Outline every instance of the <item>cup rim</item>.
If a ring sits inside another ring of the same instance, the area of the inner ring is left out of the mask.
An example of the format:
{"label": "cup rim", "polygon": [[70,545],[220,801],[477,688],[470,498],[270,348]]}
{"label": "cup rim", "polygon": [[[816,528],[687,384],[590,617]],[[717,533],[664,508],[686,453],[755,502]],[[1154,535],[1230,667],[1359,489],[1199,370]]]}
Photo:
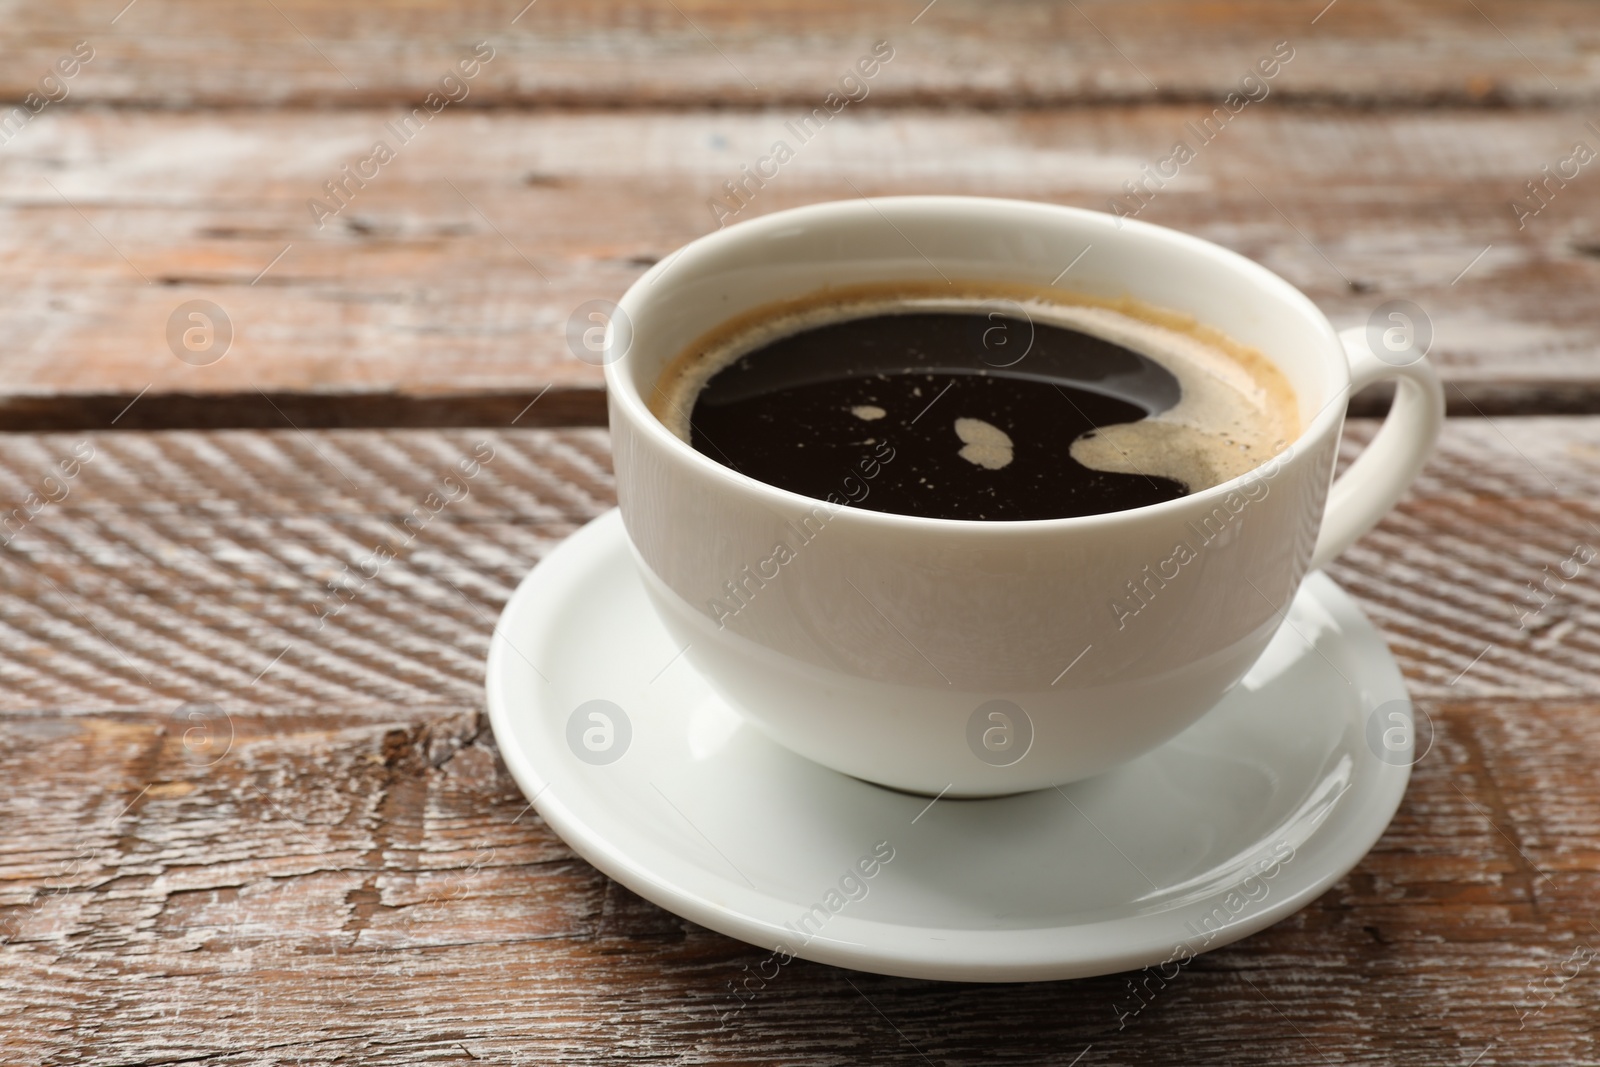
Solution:
{"label": "cup rim", "polygon": [[[776,507],[810,510],[820,506],[833,509],[833,516],[893,530],[934,529],[1002,536],[1110,527],[1185,510],[1203,502],[1218,500],[1263,477],[1262,471],[1275,461],[1293,462],[1308,452],[1311,444],[1339,428],[1345,416],[1351,378],[1340,337],[1321,309],[1294,285],[1256,261],[1206,239],[1171,228],[1090,209],[1020,199],[955,195],[906,195],[860,199],[873,207],[914,205],[960,211],[1006,208],[1067,216],[1115,231],[1128,228],[1217,259],[1255,279],[1268,296],[1301,309],[1337,355],[1333,393],[1297,436],[1278,455],[1233,478],[1200,491],[1149,505],[1086,515],[1020,520],[959,519],[910,515],[839,504],[778,487],[729,468],[693,448],[669,430],[648,408],[626,368],[632,349],[603,365],[608,402],[632,421],[634,431],[671,450],[691,468],[734,489],[756,495]],[[654,264],[629,287],[617,305],[629,318],[645,292],[682,259],[699,256],[730,242],[758,237],[767,231],[814,220],[857,205],[857,200],[831,200],[787,209],[736,223],[701,236]]]}

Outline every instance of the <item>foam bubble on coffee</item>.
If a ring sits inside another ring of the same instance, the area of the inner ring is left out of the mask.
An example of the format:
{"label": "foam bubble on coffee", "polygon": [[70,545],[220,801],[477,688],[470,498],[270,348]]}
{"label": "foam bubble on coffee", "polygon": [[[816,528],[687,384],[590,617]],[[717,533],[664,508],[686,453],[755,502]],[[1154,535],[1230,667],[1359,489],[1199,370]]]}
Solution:
{"label": "foam bubble on coffee", "polygon": [[1280,373],[1258,356],[1259,366],[1247,367],[1240,359],[1197,337],[1104,307],[1028,307],[1030,315],[1085,332],[1150,357],[1178,378],[1181,399],[1175,406],[1136,422],[1108,426],[1082,435],[1072,444],[1071,457],[1090,469],[1121,473],[1163,476],[1182,482],[1194,493],[1251,471],[1276,455],[1298,434],[1298,420],[1292,392]]}
{"label": "foam bubble on coffee", "polygon": [[1014,457],[1014,444],[1010,436],[992,424],[980,419],[963,417],[955,420],[954,431],[963,444],[958,453],[962,458],[975,465],[992,470],[998,470],[1010,464]]}
{"label": "foam bubble on coffee", "polygon": [[[1055,292],[1045,299],[1002,297],[1034,321],[1076,330],[1144,355],[1169,371],[1179,382],[1180,398],[1173,407],[1134,422],[1105,426],[1082,435],[1071,445],[1071,458],[1093,470],[1174,479],[1195,493],[1248,472],[1278,454],[1300,431],[1293,389],[1266,357],[1180,315],[1127,299],[1112,301]],[[719,331],[680,355],[662,376],[650,406],[667,428],[687,443],[691,441],[690,418],[696,397],[713,376],[748,352],[804,330],[867,316],[910,311],[991,312],[995,295],[981,289],[956,296],[882,292],[862,297],[826,294],[764,314],[754,314]],[[1014,441],[997,426],[959,426],[952,441],[966,460],[994,470],[1005,466],[1026,441]],[[863,423],[878,420],[880,408],[852,410]],[[996,374],[1026,372],[1026,356]],[[949,413],[963,423],[978,422]]]}

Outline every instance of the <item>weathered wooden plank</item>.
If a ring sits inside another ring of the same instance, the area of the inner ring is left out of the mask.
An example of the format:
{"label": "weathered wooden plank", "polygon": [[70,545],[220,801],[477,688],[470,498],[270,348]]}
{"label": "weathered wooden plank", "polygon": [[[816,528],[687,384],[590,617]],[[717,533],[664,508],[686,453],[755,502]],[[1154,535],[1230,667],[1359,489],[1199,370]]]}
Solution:
{"label": "weathered wooden plank", "polygon": [[[485,646],[469,635],[481,626],[487,636],[493,615],[534,558],[610,503],[612,492],[604,439],[596,430],[508,439],[498,434],[315,437],[289,432],[287,439],[270,434],[185,438],[176,450],[161,437],[7,439],[23,451],[4,479],[7,499],[68,494],[12,535],[5,557],[7,603],[4,681],[11,706],[138,706],[155,694],[195,693],[194,700],[257,699],[275,706],[304,697],[352,702],[477,701]],[[63,661],[60,652],[80,636],[95,643],[94,667]],[[76,446],[91,457],[70,481],[55,472]],[[309,489],[334,508],[330,516],[311,517],[299,499]],[[332,636],[353,625],[359,651]],[[398,555],[387,563],[368,559],[383,544]],[[459,536],[474,532],[464,567]],[[476,478],[463,478],[461,464],[478,465]],[[206,623],[197,631],[185,603]]]}
{"label": "weathered wooden plank", "polygon": [[237,713],[227,752],[200,752],[182,742],[193,721],[154,712],[48,712],[0,719],[0,765],[7,774],[0,874],[1,1037],[16,1062],[154,1064],[203,1058],[226,1063],[644,1062],[849,1064],[862,1062],[1155,1064],[1471,1063],[1568,1064],[1593,1062],[1600,995],[1590,968],[1565,963],[1579,946],[1593,946],[1600,819],[1586,764],[1600,738],[1600,715],[1593,701],[1425,702],[1437,732],[1395,823],[1366,861],[1308,909],[1248,940],[1199,959],[1168,985],[1144,988],[1146,1006],[1133,1015],[1132,974],[1064,984],[980,987],[880,978],[795,962],[739,1012],[727,988],[763,955],[642,903],[572,856],[520,799],[474,712],[440,706]]}
{"label": "weathered wooden plank", "polygon": [[1281,91],[1298,99],[1362,104],[1586,102],[1600,93],[1600,76],[1589,59],[1600,45],[1600,31],[1582,0],[1479,1],[1242,0],[1194,6],[1177,0],[1057,5],[1035,0],[982,4],[969,0],[833,0],[748,7],[728,0],[595,2],[352,3],[333,5],[287,0],[265,5],[220,5],[188,0],[36,5],[10,0],[0,7],[0,50],[12,58],[0,74],[0,97],[21,98],[79,40],[91,41],[96,57],[71,84],[71,101],[180,107],[347,106],[421,99],[477,41],[491,41],[496,56],[472,85],[468,105],[764,105],[809,102],[826,92],[874,40],[889,39],[897,46],[896,69],[875,90],[882,104],[1042,104],[1214,98],[1226,94],[1276,41],[1290,40],[1302,56]]}
{"label": "weathered wooden plank", "polygon": [[[1594,692],[1600,663],[1600,597],[1589,560],[1600,557],[1600,446],[1593,419],[1451,419],[1439,454],[1419,479],[1411,498],[1329,569],[1356,596],[1389,638],[1414,691],[1443,699],[1468,695],[1506,699],[1571,696]],[[1347,457],[1370,430],[1357,424],[1346,439]]]}
{"label": "weathered wooden plank", "polygon": [[[0,313],[11,326],[0,352],[0,418],[14,405],[17,426],[108,426],[141,391],[163,402],[128,418],[206,425],[186,397],[232,397],[223,425],[260,425],[268,406],[259,395],[362,397],[349,411],[382,422],[390,396],[404,409],[392,422],[412,423],[460,399],[484,417],[549,385],[593,389],[600,373],[568,350],[565,324],[581,302],[616,298],[645,267],[716,224],[710,205],[724,183],[786,133],[783,110],[767,114],[537,114],[445,112],[319,228],[308,205],[343,166],[362,159],[396,113],[47,113],[0,153]],[[1483,399],[1500,383],[1585,411],[1600,393],[1600,316],[1591,297],[1599,277],[1600,187],[1586,168],[1520,223],[1512,203],[1577,141],[1600,145],[1581,112],[1383,114],[1285,111],[1269,100],[1239,114],[1138,216],[1188,230],[1253,256],[1307,290],[1341,326],[1362,324],[1386,300],[1412,299],[1435,326],[1434,355],[1448,377]],[[1014,114],[869,111],[835,118],[740,214],[742,218],[815,200],[895,193],[945,192],[1024,197],[1104,209],[1182,136],[1204,113],[1192,105]],[[231,348],[220,361],[198,367],[176,357],[166,331],[190,300],[213,300],[234,328]],[[308,413],[336,420],[338,406],[306,404]],[[599,411],[594,397],[572,410]]]}
{"label": "weathered wooden plank", "polygon": [[[0,436],[0,490],[7,543],[0,555],[0,708],[164,708],[209,701],[254,708],[391,705],[413,702],[476,706],[492,620],[521,576],[551,545],[611,504],[614,492],[603,431],[297,432]],[[1600,601],[1585,547],[1600,549],[1600,419],[1452,419],[1441,452],[1407,501],[1332,569],[1386,632],[1416,695],[1439,699],[1575,699],[1600,690]],[[1355,422],[1347,452],[1371,432],[1371,424]],[[373,558],[380,545],[395,551],[392,561]]]}

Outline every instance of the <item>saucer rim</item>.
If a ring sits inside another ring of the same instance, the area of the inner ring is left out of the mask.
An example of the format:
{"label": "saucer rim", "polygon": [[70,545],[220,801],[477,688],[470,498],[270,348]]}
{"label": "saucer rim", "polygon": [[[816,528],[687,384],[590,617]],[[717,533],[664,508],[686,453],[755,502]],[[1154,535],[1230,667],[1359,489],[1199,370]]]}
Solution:
{"label": "saucer rim", "polygon": [[[612,507],[565,538],[521,579],[498,619],[487,658],[486,687],[489,720],[505,764],[530,804],[576,854],[625,887],[680,917],[765,950],[784,942],[796,959],[899,977],[955,981],[1006,982],[1072,979],[1138,969],[1165,962],[1176,942],[1166,923],[1177,925],[1197,901],[1151,913],[1116,916],[1089,922],[983,930],[906,925],[839,914],[830,923],[830,934],[818,934],[792,951],[792,931],[762,915],[791,915],[807,902],[746,886],[717,870],[665,852],[648,862],[592,827],[569,800],[553,789],[514,734],[505,645],[520,618],[558,608],[614,546],[626,552],[626,536],[619,511]],[[1412,766],[1372,760],[1364,791],[1317,822],[1297,852],[1317,861],[1317,874],[1219,929],[1201,951],[1212,951],[1263,929],[1304,908],[1355,867],[1379,839],[1400,807]],[[1384,640],[1351,597],[1320,570],[1309,574],[1295,598],[1313,598],[1335,621],[1349,660],[1361,666],[1357,685],[1361,707],[1367,710],[1391,698],[1409,699],[1403,679]],[[695,882],[717,884],[715,895],[693,887]],[[1167,932],[1148,936],[1155,926]]]}

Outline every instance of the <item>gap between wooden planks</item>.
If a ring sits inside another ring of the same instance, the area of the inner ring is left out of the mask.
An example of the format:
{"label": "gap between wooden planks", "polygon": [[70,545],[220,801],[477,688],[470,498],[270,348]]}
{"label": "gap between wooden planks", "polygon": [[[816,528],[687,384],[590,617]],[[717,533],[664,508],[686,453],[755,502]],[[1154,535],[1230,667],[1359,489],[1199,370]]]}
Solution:
{"label": "gap between wooden planks", "polygon": [[[507,425],[530,427],[578,427],[606,425],[605,390],[579,386],[520,391],[465,392],[442,396],[421,396],[405,393],[299,393],[86,395],[0,400],[0,433],[260,429],[441,429]],[[1447,383],[1446,400],[1449,416],[1468,418],[1540,415],[1600,415],[1600,385],[1589,382],[1495,382]],[[1351,418],[1381,417],[1388,409],[1393,389],[1379,384],[1352,397],[1347,411]]]}

